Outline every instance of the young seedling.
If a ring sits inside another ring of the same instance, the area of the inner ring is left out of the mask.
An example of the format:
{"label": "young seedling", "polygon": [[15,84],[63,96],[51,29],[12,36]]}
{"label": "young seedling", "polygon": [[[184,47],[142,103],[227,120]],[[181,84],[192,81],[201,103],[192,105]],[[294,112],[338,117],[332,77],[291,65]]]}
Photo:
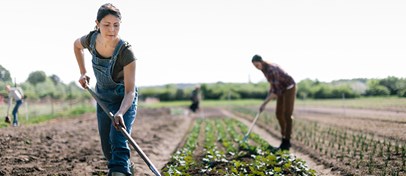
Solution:
{"label": "young seedling", "polygon": [[387,153],[390,153],[391,147],[391,143],[392,142],[388,141],[387,149]]}
{"label": "young seedling", "polygon": [[368,174],[372,174],[373,170],[373,154],[371,153],[370,152],[369,157],[368,170]]}
{"label": "young seedling", "polygon": [[395,152],[398,156],[399,152],[399,147],[398,140],[396,140],[395,145]]}

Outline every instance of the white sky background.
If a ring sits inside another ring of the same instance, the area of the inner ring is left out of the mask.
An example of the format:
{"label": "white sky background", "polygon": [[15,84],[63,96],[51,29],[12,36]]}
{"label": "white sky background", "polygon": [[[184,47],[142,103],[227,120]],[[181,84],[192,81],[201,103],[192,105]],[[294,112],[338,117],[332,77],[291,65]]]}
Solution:
{"label": "white sky background", "polygon": [[[123,17],[120,36],[131,43],[137,60],[136,78],[138,86],[159,85],[170,83],[233,82],[247,82],[250,77],[253,82],[265,80],[263,74],[252,66],[251,59],[254,54],[260,54],[265,59],[278,64],[298,81],[307,78],[328,81],[339,79],[364,78],[384,78],[388,76],[406,77],[406,1],[402,0],[169,0],[113,0],[109,1],[120,9]],[[94,28],[98,8],[107,1],[85,0],[48,1],[43,0],[3,0],[0,14],[2,18],[0,24],[0,64],[10,71],[12,78],[16,78],[18,82],[24,82],[32,71],[44,70],[48,76],[56,74],[66,83],[77,80],[80,76],[73,50],[73,41],[86,34]],[[91,57],[86,49],[87,70],[92,76]]]}

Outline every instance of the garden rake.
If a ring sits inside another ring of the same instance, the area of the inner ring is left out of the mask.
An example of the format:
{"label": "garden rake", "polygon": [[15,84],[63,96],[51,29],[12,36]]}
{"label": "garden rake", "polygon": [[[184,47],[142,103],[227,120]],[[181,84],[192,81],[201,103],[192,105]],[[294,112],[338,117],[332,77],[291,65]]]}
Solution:
{"label": "garden rake", "polygon": [[[144,161],[149,167],[152,172],[157,176],[161,176],[161,175],[153,164],[145,154],[126,130],[122,127],[119,128],[120,131],[126,138],[136,151],[141,157]],[[86,88],[96,101],[109,117],[114,123],[114,115],[110,112],[106,106],[107,105],[102,104],[96,93],[87,85],[87,88]]]}
{"label": "garden rake", "polygon": [[255,118],[248,131],[244,137],[243,140],[243,142],[246,142],[248,138],[250,133],[254,126],[261,113],[259,110],[256,114]]}

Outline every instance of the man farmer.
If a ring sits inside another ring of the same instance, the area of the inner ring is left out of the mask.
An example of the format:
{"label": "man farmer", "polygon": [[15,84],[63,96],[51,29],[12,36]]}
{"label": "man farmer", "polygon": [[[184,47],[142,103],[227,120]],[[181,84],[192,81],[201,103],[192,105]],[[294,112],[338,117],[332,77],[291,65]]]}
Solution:
{"label": "man farmer", "polygon": [[270,88],[269,93],[262,105],[260,107],[259,112],[262,112],[269,101],[276,98],[276,116],[278,120],[281,130],[282,142],[278,149],[284,150],[288,150],[291,146],[290,140],[292,131],[292,116],[294,108],[295,97],[296,93],[296,84],[293,78],[278,65],[262,59],[261,55],[254,55],[252,59],[252,64],[259,70],[263,73],[267,80],[270,84]]}
{"label": "man farmer", "polygon": [[190,108],[191,111],[195,113],[196,112],[199,110],[199,103],[201,98],[200,97],[200,87],[198,84],[192,92],[191,97],[191,99],[192,103],[189,108]]}

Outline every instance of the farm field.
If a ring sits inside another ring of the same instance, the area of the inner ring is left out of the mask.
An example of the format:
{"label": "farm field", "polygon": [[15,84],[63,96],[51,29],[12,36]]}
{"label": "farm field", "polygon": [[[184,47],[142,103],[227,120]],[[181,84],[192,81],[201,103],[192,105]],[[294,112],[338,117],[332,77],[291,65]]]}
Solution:
{"label": "farm field", "polygon": [[[294,119],[294,131],[293,144],[295,149],[307,154],[320,163],[323,163],[326,167],[330,167],[334,172],[346,175],[406,175],[406,113],[372,109],[365,109],[317,107],[299,107],[295,109]],[[275,137],[280,138],[279,131],[280,129],[273,113],[273,109],[269,109],[259,121],[258,125],[264,128]],[[251,107],[242,108],[233,108],[239,115],[251,120],[257,108]]]}
{"label": "farm field", "polygon": [[[263,158],[280,159],[278,165],[271,166],[273,170],[269,169],[268,176],[277,173],[284,175],[296,175],[290,171],[295,168],[297,172],[302,171],[310,174],[312,169],[316,170],[316,175],[406,175],[405,169],[405,155],[406,113],[402,111],[395,112],[390,109],[344,108],[340,106],[323,106],[298,103],[295,112],[292,155],[284,153],[268,153],[263,151],[272,151],[273,146],[277,148],[279,135],[277,122],[273,115],[273,104],[268,105],[267,113],[262,114],[246,146],[239,143],[254,115],[257,108],[257,102],[252,102],[248,105],[235,104],[215,107],[211,105],[204,107],[201,113],[190,115],[185,114],[181,104],[174,107],[146,107],[140,108],[133,130],[132,136],[155,165],[163,174],[176,173],[176,170],[193,175],[222,175],[236,172],[243,173],[250,168],[249,163],[255,162],[267,164],[263,161],[254,161],[250,154],[258,155],[257,159]],[[99,142],[96,122],[94,113],[88,113],[76,118],[66,119],[61,118],[34,125],[28,125],[17,128],[0,128],[0,175],[107,175],[106,163],[102,155]],[[188,161],[190,168],[182,171],[183,168],[176,164],[176,156],[193,141],[197,144],[191,157]],[[153,175],[149,169],[134,151],[132,157],[136,165],[136,175]],[[193,131],[198,131],[197,136],[193,139]],[[230,166],[240,166],[232,170]],[[294,161],[286,164],[285,160]],[[270,137],[275,141],[270,143]],[[306,163],[301,163],[302,158]]]}

